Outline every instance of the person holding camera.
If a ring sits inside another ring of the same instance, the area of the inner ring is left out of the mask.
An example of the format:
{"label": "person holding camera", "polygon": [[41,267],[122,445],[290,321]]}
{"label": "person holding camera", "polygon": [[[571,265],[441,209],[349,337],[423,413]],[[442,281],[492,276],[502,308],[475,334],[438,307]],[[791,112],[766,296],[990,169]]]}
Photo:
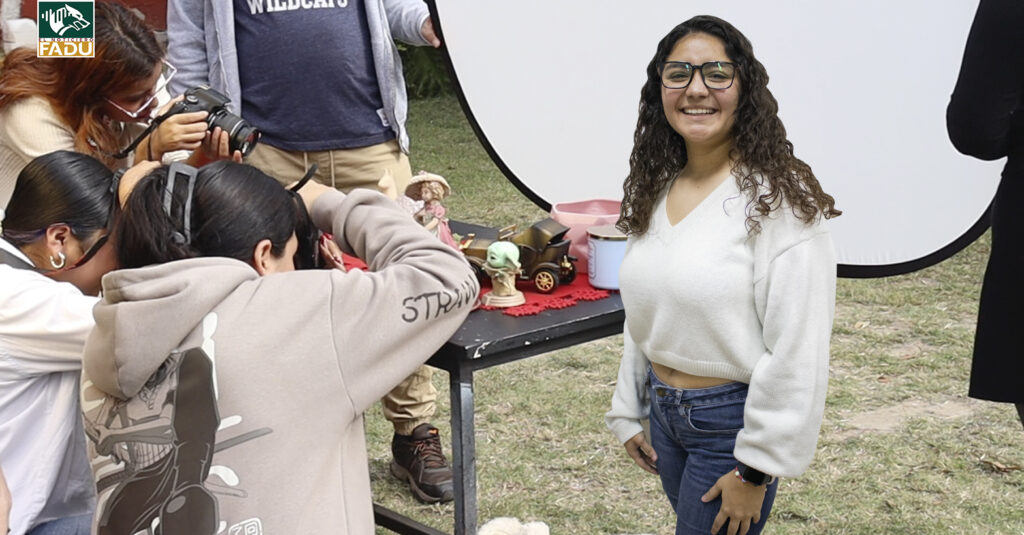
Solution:
{"label": "person holding camera", "polygon": [[167,81],[173,79],[175,68],[167,62],[153,32],[134,12],[118,4],[96,2],[95,7],[95,58],[39,58],[34,49],[22,48],[13,50],[6,56],[0,76],[0,206],[6,205],[19,172],[32,158],[57,150],[72,150],[93,156],[112,169],[127,166],[134,160],[159,160],[167,153],[180,150],[192,151],[204,145],[204,150],[193,153],[194,163],[228,156],[223,136],[208,132],[205,112],[182,113],[169,117],[139,143],[133,154],[124,154],[124,149],[146,131],[146,126]]}
{"label": "person holding camera", "polygon": [[[225,2],[210,0],[171,0],[168,5],[168,58],[181,69],[170,85],[174,93],[205,84],[228,96],[230,109],[246,118],[264,133],[260,143],[247,161],[285,184],[300,179],[315,162],[319,168],[315,180],[348,193],[356,188],[378,189],[381,177],[390,172],[397,192],[404,192],[412,177],[408,156],[409,139],[405,124],[408,106],[401,61],[392,37],[409,44],[440,46],[425,4],[420,0],[357,0],[303,3],[283,9],[269,1]],[[433,370],[425,365],[382,399],[384,416],[394,425],[392,474],[408,483],[415,496],[423,502],[450,501],[453,497],[452,470],[442,450],[438,429],[429,423],[436,410],[437,393],[432,383]]]}
{"label": "person holding camera", "polygon": [[[461,324],[474,305],[479,285],[465,257],[427,233],[393,201],[377,192],[361,190],[345,194],[311,181],[299,190],[300,199],[253,166],[222,161],[196,169],[176,163],[149,173],[131,192],[117,227],[117,256],[122,268],[105,277],[103,297],[95,309],[96,326],[84,349],[82,395],[85,425],[98,496],[94,534],[132,534],[158,524],[161,533],[207,535],[219,533],[369,534],[375,530],[362,414],[381,396],[429,358]],[[302,250],[315,249],[316,234],[308,232],[307,221],[331,235],[341,250],[366,260],[370,270],[298,269]]]}

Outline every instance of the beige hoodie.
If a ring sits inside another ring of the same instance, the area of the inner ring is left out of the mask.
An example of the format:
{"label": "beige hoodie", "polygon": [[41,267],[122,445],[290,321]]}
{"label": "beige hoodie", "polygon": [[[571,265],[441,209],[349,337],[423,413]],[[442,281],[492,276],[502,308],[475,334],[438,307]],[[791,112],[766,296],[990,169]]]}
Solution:
{"label": "beige hoodie", "polygon": [[96,326],[85,347],[82,400],[98,499],[94,533],[129,534],[160,525],[163,533],[213,534],[374,533],[362,412],[425,361],[450,337],[473,307],[479,286],[468,264],[459,253],[442,244],[382,195],[362,190],[346,195],[333,191],[324,194],[313,206],[312,217],[319,228],[332,233],[343,251],[367,260],[369,271],[314,270],[259,276],[248,264],[225,258],[200,258],[111,273],[103,279],[104,297],[95,310]]}

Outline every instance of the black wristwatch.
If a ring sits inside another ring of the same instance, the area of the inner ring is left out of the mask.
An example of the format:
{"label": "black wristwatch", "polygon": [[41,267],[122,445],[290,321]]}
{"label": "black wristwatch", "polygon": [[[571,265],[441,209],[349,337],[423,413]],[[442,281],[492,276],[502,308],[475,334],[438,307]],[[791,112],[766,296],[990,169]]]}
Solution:
{"label": "black wristwatch", "polygon": [[746,465],[741,462],[737,462],[736,472],[740,479],[756,486],[760,486],[770,484],[774,479],[774,477]]}

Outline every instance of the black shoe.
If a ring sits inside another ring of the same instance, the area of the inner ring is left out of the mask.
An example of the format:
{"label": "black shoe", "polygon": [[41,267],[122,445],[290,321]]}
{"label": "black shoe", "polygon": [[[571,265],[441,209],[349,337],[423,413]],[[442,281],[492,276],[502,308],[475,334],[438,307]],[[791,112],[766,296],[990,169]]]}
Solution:
{"label": "black shoe", "polygon": [[425,503],[447,502],[454,499],[452,470],[443,453],[438,429],[427,422],[416,427],[411,436],[395,434],[392,441],[393,460],[390,465],[390,470],[395,477],[408,482],[413,493],[421,501]]}

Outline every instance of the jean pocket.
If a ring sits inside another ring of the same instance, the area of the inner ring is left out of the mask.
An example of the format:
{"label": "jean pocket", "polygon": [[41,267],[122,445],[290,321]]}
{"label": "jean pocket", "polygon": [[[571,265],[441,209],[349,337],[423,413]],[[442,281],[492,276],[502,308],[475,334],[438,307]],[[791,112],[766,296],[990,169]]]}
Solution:
{"label": "jean pocket", "polygon": [[688,415],[688,422],[691,428],[697,431],[707,433],[735,433],[743,428],[743,415],[745,403],[745,399],[736,399],[713,404],[691,405]]}

